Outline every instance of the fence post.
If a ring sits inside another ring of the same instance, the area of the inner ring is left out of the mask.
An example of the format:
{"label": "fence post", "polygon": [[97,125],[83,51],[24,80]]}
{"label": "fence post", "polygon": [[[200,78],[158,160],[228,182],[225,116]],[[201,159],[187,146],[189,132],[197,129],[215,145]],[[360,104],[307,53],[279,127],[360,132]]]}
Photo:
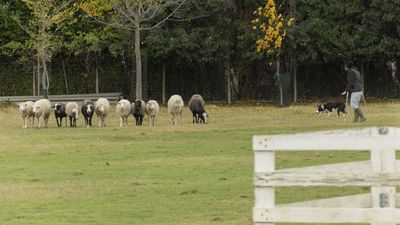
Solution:
{"label": "fence post", "polygon": [[[271,187],[255,187],[255,208],[275,208],[275,189],[272,185]],[[255,172],[275,172],[275,151],[255,151]],[[262,223],[255,223],[255,225],[273,225],[275,224],[267,221]]]}
{"label": "fence post", "polygon": [[[396,151],[393,149],[371,149],[371,163],[373,172],[383,173],[396,172]],[[382,187],[384,186],[371,186],[371,191],[373,208],[396,208],[396,187],[390,186]],[[380,128],[382,129],[377,129],[375,135],[390,135],[390,129]],[[384,223],[386,224],[378,223],[373,223],[370,225],[396,225],[392,223]]]}

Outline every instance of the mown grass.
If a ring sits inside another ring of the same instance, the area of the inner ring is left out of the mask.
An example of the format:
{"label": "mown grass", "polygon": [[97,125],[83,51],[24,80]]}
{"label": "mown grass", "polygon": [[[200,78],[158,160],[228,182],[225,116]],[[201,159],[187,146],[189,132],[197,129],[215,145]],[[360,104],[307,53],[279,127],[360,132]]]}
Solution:
{"label": "mown grass", "polygon": [[[113,109],[108,120],[109,128],[84,128],[82,117],[78,122],[78,128],[57,128],[54,117],[50,118],[50,127],[46,129],[22,129],[22,121],[15,107],[0,107],[0,224],[50,224],[54,225],[77,224],[88,225],[169,224],[188,225],[233,224],[237,225],[252,224],[252,208],[254,203],[252,179],[253,167],[253,152],[251,148],[252,136],[258,134],[275,134],[374,126],[400,126],[400,103],[385,103],[383,104],[370,104],[363,107],[368,121],[356,124],[351,122],[350,115],[347,119],[314,115],[314,104],[279,108],[267,105],[260,105],[233,107],[209,105],[210,123],[206,125],[192,125],[191,114],[185,109],[183,121],[177,126],[172,126],[165,107],[162,110],[155,127],[149,127],[147,119],[142,127],[134,127],[132,116],[129,128],[119,128],[119,121]],[[328,163],[364,160],[369,158],[368,152],[298,152],[277,154],[277,168],[298,167]],[[369,188],[277,188],[277,203],[283,203],[350,194],[368,192]]]}

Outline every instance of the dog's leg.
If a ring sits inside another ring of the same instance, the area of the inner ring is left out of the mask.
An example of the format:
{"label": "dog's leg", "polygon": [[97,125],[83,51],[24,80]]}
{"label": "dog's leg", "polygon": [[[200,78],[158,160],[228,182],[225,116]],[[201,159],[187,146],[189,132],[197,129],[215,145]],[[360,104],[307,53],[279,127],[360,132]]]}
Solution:
{"label": "dog's leg", "polygon": [[327,116],[327,118],[329,118],[331,113],[330,111],[326,112],[328,113]]}

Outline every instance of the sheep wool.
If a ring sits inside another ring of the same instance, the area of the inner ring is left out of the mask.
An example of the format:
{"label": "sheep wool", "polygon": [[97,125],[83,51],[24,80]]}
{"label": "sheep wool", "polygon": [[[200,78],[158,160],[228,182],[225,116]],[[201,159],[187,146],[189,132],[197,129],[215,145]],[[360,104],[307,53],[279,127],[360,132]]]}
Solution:
{"label": "sheep wool", "polygon": [[[29,126],[32,127],[34,121],[33,104],[35,104],[31,101],[26,101],[28,102],[20,103],[19,106],[19,111],[20,111],[23,122],[23,128],[27,128],[28,126],[28,120],[29,122]],[[32,121],[31,119],[32,117]]]}
{"label": "sheep wool", "polygon": [[143,121],[143,119],[145,115],[145,102],[143,100],[137,99],[131,105],[131,111],[133,115],[135,118],[136,122],[136,126],[141,126]]}
{"label": "sheep wool", "polygon": [[128,118],[131,112],[131,105],[129,101],[125,99],[123,99],[119,101],[116,106],[116,111],[117,113],[120,117],[120,127],[127,127],[128,125]]}
{"label": "sheep wool", "polygon": [[193,117],[193,123],[202,123],[206,124],[207,122],[207,118],[208,116],[205,110],[205,102],[202,96],[198,94],[194,94],[190,99],[189,104],[189,109],[191,110]]}
{"label": "sheep wool", "polygon": [[168,111],[171,116],[172,121],[173,125],[175,125],[179,122],[177,121],[182,119],[182,112],[184,105],[184,103],[182,97],[179,95],[172,95],[168,101]]}
{"label": "sheep wool", "polygon": [[109,101],[105,98],[99,98],[95,103],[95,112],[97,116],[98,126],[101,127],[106,127],[107,125],[106,121],[108,113],[109,113],[110,107]]}
{"label": "sheep wool", "polygon": [[149,100],[146,104],[145,111],[147,115],[148,116],[150,121],[150,125],[153,126],[155,125],[155,119],[160,110],[158,102],[155,100]]}
{"label": "sheep wool", "polygon": [[36,101],[35,101],[33,105],[33,112],[38,122],[38,128],[41,128],[41,119],[39,118],[43,118],[44,124],[47,129],[48,125],[48,121],[51,111],[51,102],[47,99],[41,99]]}
{"label": "sheep wool", "polygon": [[92,101],[88,99],[86,99],[85,101],[84,99],[81,109],[82,115],[84,116],[85,122],[85,126],[87,127],[91,127],[92,125],[92,117],[94,113],[94,105]]}
{"label": "sheep wool", "polygon": [[79,113],[79,107],[77,103],[75,102],[68,102],[65,107],[65,111],[67,116],[69,117],[70,121],[70,127],[76,127],[76,120],[78,119]]}
{"label": "sheep wool", "polygon": [[[67,116],[65,112],[65,104],[61,103],[56,103],[54,106],[54,113],[56,120],[58,128],[62,126],[62,123],[63,117],[67,117]],[[65,127],[67,127],[67,118],[65,120]]]}

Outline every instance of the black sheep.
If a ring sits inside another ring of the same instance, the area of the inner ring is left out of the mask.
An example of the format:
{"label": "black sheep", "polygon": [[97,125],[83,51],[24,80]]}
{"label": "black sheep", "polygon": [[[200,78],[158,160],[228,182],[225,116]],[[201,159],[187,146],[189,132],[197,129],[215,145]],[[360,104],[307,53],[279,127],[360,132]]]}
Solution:
{"label": "black sheep", "polygon": [[145,115],[145,105],[144,101],[140,100],[135,100],[131,105],[132,111],[131,111],[133,115],[135,118],[136,122],[136,126],[141,126],[143,121],[143,119]]}
{"label": "black sheep", "polygon": [[192,96],[189,102],[189,108],[191,111],[193,115],[193,123],[202,123],[206,124],[208,115],[207,114],[205,111],[205,104],[204,100],[201,95],[196,94]]}
{"label": "black sheep", "polygon": [[[67,117],[65,110],[65,104],[61,103],[56,103],[54,106],[54,113],[57,123],[58,127],[61,127],[62,125],[62,123],[63,117]],[[65,126],[67,126],[67,119],[65,119]]]}
{"label": "black sheep", "polygon": [[81,108],[81,111],[85,119],[85,126],[87,127],[91,127],[92,125],[92,117],[94,113],[94,105],[92,101],[90,100],[84,100],[83,104]]}

